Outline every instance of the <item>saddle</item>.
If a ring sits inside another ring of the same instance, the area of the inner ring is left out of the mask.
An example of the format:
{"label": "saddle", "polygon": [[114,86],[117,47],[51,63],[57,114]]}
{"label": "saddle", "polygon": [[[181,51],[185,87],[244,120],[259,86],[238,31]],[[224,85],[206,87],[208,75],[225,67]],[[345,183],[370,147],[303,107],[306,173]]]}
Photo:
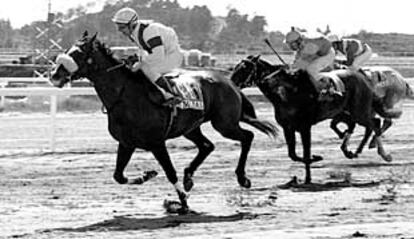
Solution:
{"label": "saddle", "polygon": [[340,98],[342,98],[343,94],[345,91],[345,86],[341,79],[338,77],[337,73],[338,69],[334,71],[326,72],[321,72],[318,77],[317,79],[319,88],[319,92],[318,101],[325,101],[330,102]]}

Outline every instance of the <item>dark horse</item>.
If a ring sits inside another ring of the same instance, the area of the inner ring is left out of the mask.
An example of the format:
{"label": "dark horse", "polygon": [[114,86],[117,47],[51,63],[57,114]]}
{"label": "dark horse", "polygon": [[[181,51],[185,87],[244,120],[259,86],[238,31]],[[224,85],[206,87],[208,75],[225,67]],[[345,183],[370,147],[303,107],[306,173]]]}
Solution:
{"label": "dark horse", "polygon": [[[311,156],[311,126],[326,119],[333,118],[345,112],[347,112],[352,120],[361,125],[373,130],[377,137],[381,134],[379,119],[375,118],[374,101],[374,94],[372,89],[364,79],[365,75],[348,71],[341,71],[337,73],[338,77],[342,80],[345,86],[345,92],[343,96],[332,101],[321,101],[317,99],[319,94],[313,86],[307,73],[301,70],[294,72],[289,72],[282,66],[272,65],[264,67],[257,63],[259,60],[259,55],[243,61],[236,66],[231,79],[238,85],[248,85],[255,83],[273,105],[275,109],[275,117],[277,122],[283,127],[285,139],[288,146],[288,153],[290,158],[295,161],[303,162],[306,166],[306,172],[305,183],[311,183],[310,163],[322,160],[321,156],[315,155]],[[299,132],[302,138],[303,152],[303,158],[297,156],[295,148],[296,148],[295,132]],[[391,160],[391,155],[386,154],[383,148],[380,136],[376,138],[378,145],[378,153],[387,161]],[[262,66],[261,70],[257,69]]]}
{"label": "dark horse", "polygon": [[[150,151],[164,170],[169,181],[175,188],[181,203],[181,212],[188,211],[187,194],[193,186],[192,176],[205,159],[214,149],[214,144],[204,136],[200,128],[202,123],[210,121],[214,129],[226,138],[241,141],[241,153],[236,171],[238,182],[242,187],[249,188],[252,184],[246,176],[245,167],[247,157],[254,135],[251,131],[241,128],[239,123],[244,122],[271,136],[277,136],[276,127],[271,123],[257,119],[252,103],[239,90],[233,83],[220,72],[211,71],[187,72],[186,79],[193,79],[195,83],[200,85],[204,102],[204,110],[182,109],[176,109],[175,115],[172,108],[158,105],[150,98],[154,96],[161,97],[160,93],[141,71],[133,73],[118,60],[112,56],[111,51],[94,36],[89,37],[86,31],[82,38],[76,43],[64,54],[58,57],[57,61],[65,59],[70,63],[58,64],[51,76],[51,81],[54,86],[61,87],[69,81],[80,77],[84,77],[91,81],[98,95],[107,110],[108,116],[109,131],[113,138],[119,141],[114,179],[121,184],[136,183],[136,180],[128,180],[124,175],[124,171],[135,149],[140,148]],[[168,154],[165,141],[182,135],[193,142],[198,148],[198,153],[194,159],[184,171],[184,191],[178,182],[176,171]]]}
{"label": "dark horse", "polygon": [[[238,64],[236,65],[232,76],[232,80],[241,88],[244,88],[255,84],[273,72],[285,67],[284,65],[275,65],[268,62],[264,60],[258,56],[253,56],[252,55],[244,59]],[[350,137],[356,127],[356,123],[351,117],[348,113],[344,112],[336,115],[332,120],[330,126],[340,139],[343,139],[341,149],[344,154],[347,158],[352,158],[357,157],[359,153],[361,153],[363,148],[368,140],[372,132],[371,128],[366,130],[364,137],[360,143],[355,153],[349,150],[348,148]],[[345,130],[341,131],[338,127],[338,123],[345,123],[347,127]]]}

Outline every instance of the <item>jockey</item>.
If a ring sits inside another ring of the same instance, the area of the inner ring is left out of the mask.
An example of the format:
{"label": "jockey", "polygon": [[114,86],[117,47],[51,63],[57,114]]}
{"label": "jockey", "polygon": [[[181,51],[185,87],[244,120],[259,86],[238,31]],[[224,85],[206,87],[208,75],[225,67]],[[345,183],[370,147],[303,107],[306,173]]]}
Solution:
{"label": "jockey", "polygon": [[336,35],[332,35],[328,36],[329,41],[330,40],[335,51],[340,52],[346,56],[346,60],[345,65],[349,67],[349,69],[355,71],[361,68],[364,63],[370,59],[372,55],[372,51],[371,47],[367,44],[363,43],[359,40],[355,39],[349,39],[345,38],[341,39]]}
{"label": "jockey", "polygon": [[294,61],[292,65],[292,69],[301,69],[306,70],[311,77],[314,85],[316,89],[320,88],[318,83],[319,77],[320,79],[319,73],[324,69],[333,65],[335,53],[329,40],[322,35],[318,37],[314,38],[308,38],[293,27],[292,27],[291,31],[286,35],[285,42],[290,48],[292,50],[296,52]]}
{"label": "jockey", "polygon": [[139,21],[139,17],[137,13],[134,9],[125,7],[116,12],[112,20],[117,26],[117,28],[122,34],[126,36],[147,54],[143,55],[141,60],[133,64],[131,70],[135,72],[141,69],[146,76],[154,83],[164,96],[165,100],[162,104],[165,105],[173,105],[179,103],[182,98],[175,96],[161,88],[156,83],[161,83],[166,79],[161,75],[181,66],[183,59],[183,55],[180,48],[176,32],[171,28],[159,23],[144,23]]}

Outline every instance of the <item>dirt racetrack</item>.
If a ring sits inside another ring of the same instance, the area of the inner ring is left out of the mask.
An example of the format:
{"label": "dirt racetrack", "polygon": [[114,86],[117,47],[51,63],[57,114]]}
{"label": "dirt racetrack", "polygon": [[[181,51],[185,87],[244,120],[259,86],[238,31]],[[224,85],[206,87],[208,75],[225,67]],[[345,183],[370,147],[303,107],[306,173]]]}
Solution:
{"label": "dirt racetrack", "polygon": [[[158,176],[142,185],[117,185],[111,177],[114,169],[116,144],[107,134],[105,116],[100,114],[75,114],[61,113],[58,117],[58,153],[50,154],[38,149],[48,141],[44,139],[46,133],[48,119],[45,115],[1,114],[0,122],[0,237],[13,238],[250,238],[414,238],[414,102],[406,102],[404,106],[404,114],[385,135],[384,144],[389,152],[393,154],[395,160],[390,163],[383,162],[375,151],[366,149],[358,159],[350,160],[345,158],[339,149],[340,143],[328,126],[330,122],[326,121],[313,128],[313,154],[324,155],[324,160],[313,165],[313,180],[326,186],[301,189],[282,189],[277,186],[286,183],[295,175],[303,179],[303,165],[289,160],[282,135],[277,140],[273,140],[253,129],[256,135],[247,164],[247,174],[254,184],[250,190],[239,188],[234,172],[240,150],[238,143],[221,137],[207,124],[203,126],[204,132],[216,144],[216,149],[193,176],[195,184],[189,200],[190,207],[197,213],[183,216],[167,214],[162,206],[164,199],[176,199],[175,193],[158,164],[148,152],[138,151],[134,154],[126,173],[130,177],[137,176],[147,170],[155,169],[159,172]],[[195,155],[196,150],[190,142],[181,137],[168,142],[168,147],[180,178],[184,168]],[[273,109],[268,103],[256,102],[259,117],[273,121]],[[346,180],[358,183],[357,185],[327,186],[327,182]],[[359,127],[352,140],[354,148],[363,133]],[[94,147],[103,150],[90,150]]]}

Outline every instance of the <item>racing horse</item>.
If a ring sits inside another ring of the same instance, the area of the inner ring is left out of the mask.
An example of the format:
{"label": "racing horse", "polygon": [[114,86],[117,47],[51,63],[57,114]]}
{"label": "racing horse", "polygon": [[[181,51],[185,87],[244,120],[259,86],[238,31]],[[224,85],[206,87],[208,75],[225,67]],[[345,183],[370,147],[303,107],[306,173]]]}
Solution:
{"label": "racing horse", "polygon": [[[241,142],[241,152],[237,167],[235,171],[239,185],[246,188],[251,187],[251,182],[245,172],[246,161],[254,135],[251,131],[241,128],[239,123],[244,122],[273,137],[277,137],[277,129],[274,124],[257,118],[252,104],[247,98],[223,73],[212,71],[199,71],[185,72],[179,75],[179,79],[200,87],[204,106],[203,110],[186,109],[166,107],[155,103],[154,97],[163,97],[159,91],[141,71],[133,72],[118,59],[113,56],[109,48],[97,39],[96,34],[90,37],[86,31],[83,36],[63,54],[59,55],[56,61],[57,65],[51,74],[51,81],[54,86],[61,87],[68,82],[82,77],[86,78],[93,84],[98,96],[107,110],[109,131],[112,137],[119,142],[117,152],[116,165],[113,177],[120,184],[136,184],[138,180],[131,180],[124,176],[124,171],[135,149],[139,148],[150,151],[163,169],[169,181],[173,186],[178,195],[180,207],[179,212],[186,213],[189,209],[187,201],[188,195],[194,184],[192,178],[196,170],[214,149],[214,144],[204,136],[200,128],[201,124],[210,121],[214,129],[218,131],[224,137]],[[198,148],[198,153],[184,170],[183,185],[179,184],[176,172],[167,150],[165,141],[182,135],[193,142]]]}
{"label": "racing horse", "polygon": [[[401,107],[399,107],[404,99],[414,99],[414,91],[401,74],[391,67],[383,66],[365,66],[361,70],[366,77],[367,82],[371,85],[377,98],[378,99],[374,102],[379,105],[375,106],[377,110],[381,111],[381,115],[386,115],[389,117],[382,118],[381,133],[382,134],[392,126],[392,120],[400,117],[403,113]],[[349,137],[355,127],[355,121],[354,123],[348,114],[343,114],[341,118],[334,118],[331,122],[331,127],[339,137],[344,139],[344,144],[347,143]],[[361,153],[364,146],[367,142],[372,132],[369,128],[366,128],[364,137],[356,151],[350,155],[353,157],[357,157],[359,153]],[[348,124],[348,130],[340,131],[336,125],[341,122]],[[376,147],[375,135],[374,135],[369,145],[370,148]],[[346,67],[341,69],[347,69]]]}
{"label": "racing horse", "polygon": [[[260,57],[260,55],[256,56],[251,55],[244,59],[236,65],[231,78],[233,82],[241,88],[244,88],[253,85],[258,81],[264,78],[268,75],[275,71],[285,67],[284,65],[275,65],[268,62]],[[368,140],[373,130],[366,130],[364,137],[360,143],[355,153],[349,150],[348,148],[350,137],[356,127],[356,123],[352,119],[349,114],[344,112],[335,116],[332,120],[330,126],[338,136],[343,142],[340,147],[342,151],[347,158],[352,158],[357,157],[357,153],[360,153]],[[338,124],[342,122],[347,125],[347,129],[342,131],[338,128]]]}
{"label": "racing horse", "polygon": [[[276,121],[283,127],[285,139],[288,146],[288,155],[293,161],[304,162],[306,169],[305,183],[311,183],[311,174],[310,167],[311,163],[324,159],[318,155],[311,155],[311,127],[319,122],[327,119],[336,117],[346,112],[350,115],[352,120],[361,125],[373,130],[376,136],[376,140],[378,145],[378,152],[384,160],[389,161],[393,158],[388,154],[384,150],[380,136],[381,132],[379,119],[375,117],[376,112],[374,109],[374,93],[371,87],[365,80],[363,74],[349,71],[338,71],[337,74],[344,84],[345,90],[344,95],[331,101],[320,101],[318,96],[319,94],[310,81],[310,77],[306,71],[301,70],[294,72],[290,72],[280,65],[268,66],[266,72],[259,73],[257,64],[260,56],[256,56],[240,63],[236,66],[231,79],[238,85],[249,85],[254,82],[273,105],[275,109],[275,115]],[[303,157],[296,156],[296,143],[295,132],[299,132],[301,136],[303,148]],[[250,61],[250,65],[245,63]]]}

